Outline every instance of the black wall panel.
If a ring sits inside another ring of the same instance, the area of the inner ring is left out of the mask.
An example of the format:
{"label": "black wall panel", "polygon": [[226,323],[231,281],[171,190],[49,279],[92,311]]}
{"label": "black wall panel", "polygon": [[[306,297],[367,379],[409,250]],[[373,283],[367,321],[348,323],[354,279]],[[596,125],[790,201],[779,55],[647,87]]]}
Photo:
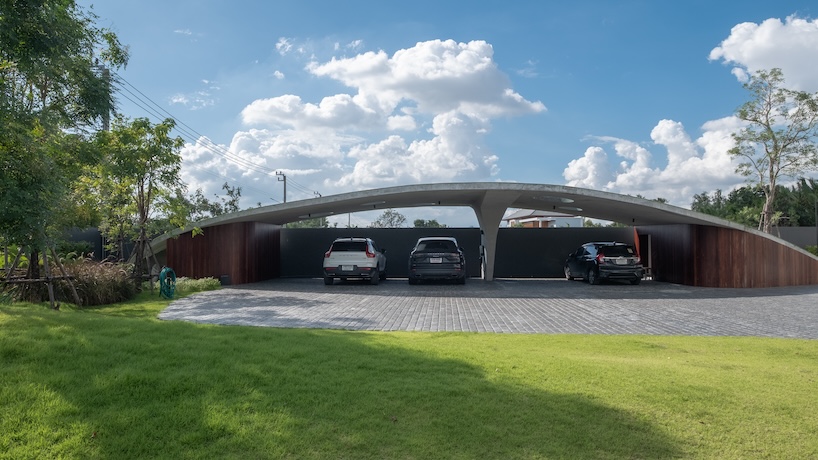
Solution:
{"label": "black wall panel", "polygon": [[[418,238],[428,236],[454,236],[465,250],[468,277],[481,277],[480,248],[480,230],[476,228],[419,229],[415,228],[383,229],[364,228],[294,229],[283,228],[281,232],[281,260],[280,272],[282,277],[320,277],[323,255],[335,238],[353,236],[372,238],[381,248],[386,249],[388,277],[407,277],[408,269],[408,256]],[[563,277],[563,265],[568,254],[582,244],[591,241],[620,241],[633,244],[634,233],[631,227],[621,228],[565,228],[543,229],[521,228],[500,228],[495,259],[495,277]]]}
{"label": "black wall panel", "polygon": [[406,277],[408,273],[408,256],[418,238],[426,236],[454,236],[465,252],[468,277],[480,277],[479,246],[480,238],[479,229],[426,229],[404,228],[393,229],[367,228],[281,229],[280,247],[281,251],[280,272],[282,277],[322,277],[323,256],[335,239],[341,237],[370,237],[382,248],[386,250],[388,277]]}

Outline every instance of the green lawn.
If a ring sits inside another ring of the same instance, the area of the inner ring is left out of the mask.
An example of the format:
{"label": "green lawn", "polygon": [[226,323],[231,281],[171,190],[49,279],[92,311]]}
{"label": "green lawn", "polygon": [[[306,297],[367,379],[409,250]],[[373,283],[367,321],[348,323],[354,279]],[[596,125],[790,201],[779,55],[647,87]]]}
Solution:
{"label": "green lawn", "polygon": [[38,305],[0,305],[0,458],[243,458],[366,458],[379,459],[644,458],[773,459],[818,458],[818,341],[781,339],[638,336],[534,335],[454,333],[382,333],[203,325],[160,321],[155,318],[167,302],[145,295],[135,302],[93,309],[53,311]]}

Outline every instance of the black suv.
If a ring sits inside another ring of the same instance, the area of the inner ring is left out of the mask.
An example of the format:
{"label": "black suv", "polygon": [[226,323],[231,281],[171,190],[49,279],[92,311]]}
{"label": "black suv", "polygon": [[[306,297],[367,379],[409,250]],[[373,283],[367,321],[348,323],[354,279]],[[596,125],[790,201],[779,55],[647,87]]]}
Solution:
{"label": "black suv", "polygon": [[458,284],[465,284],[466,278],[466,270],[464,254],[455,237],[425,237],[419,239],[410,254],[408,266],[408,282],[413,285],[424,279],[431,280],[453,280]]}
{"label": "black suv", "polygon": [[568,280],[572,280],[576,278],[583,278],[591,284],[598,284],[603,280],[617,279],[630,281],[633,285],[639,284],[644,274],[644,270],[638,255],[632,246],[624,243],[612,242],[590,242],[584,244],[575,251],[569,255],[565,263],[565,275]]}

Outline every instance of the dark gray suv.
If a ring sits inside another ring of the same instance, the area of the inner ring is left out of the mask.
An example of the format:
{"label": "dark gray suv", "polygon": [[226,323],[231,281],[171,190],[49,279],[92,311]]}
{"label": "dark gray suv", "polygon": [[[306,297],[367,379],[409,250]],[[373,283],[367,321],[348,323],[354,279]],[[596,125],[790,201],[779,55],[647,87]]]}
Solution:
{"label": "dark gray suv", "polygon": [[466,270],[464,254],[455,237],[425,237],[419,239],[410,254],[408,266],[408,284],[416,284],[422,280],[452,280],[459,284],[465,284],[466,278]]}
{"label": "dark gray suv", "polygon": [[578,278],[583,278],[591,284],[598,284],[603,280],[625,280],[634,285],[639,284],[644,274],[644,269],[638,255],[632,246],[624,243],[614,242],[590,242],[584,244],[568,256],[564,268],[566,279],[571,280]]}

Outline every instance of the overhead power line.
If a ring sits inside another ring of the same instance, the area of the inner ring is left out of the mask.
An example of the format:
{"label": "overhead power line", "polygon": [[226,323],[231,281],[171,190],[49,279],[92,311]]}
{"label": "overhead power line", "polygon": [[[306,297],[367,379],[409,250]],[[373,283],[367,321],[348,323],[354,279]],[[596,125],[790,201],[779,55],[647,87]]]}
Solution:
{"label": "overhead power line", "polygon": [[[176,129],[185,139],[194,144],[199,143],[215,154],[238,166],[273,177],[279,170],[273,169],[251,162],[232,152],[228,149],[211,141],[208,137],[200,133],[166,110],[121,76],[114,72],[113,81],[120,90],[120,95],[153,117],[159,120],[170,118],[176,122]],[[314,195],[319,193],[288,178],[288,185],[307,195]],[[246,187],[266,195],[267,193],[250,187]],[[226,178],[223,174],[219,176]]]}

